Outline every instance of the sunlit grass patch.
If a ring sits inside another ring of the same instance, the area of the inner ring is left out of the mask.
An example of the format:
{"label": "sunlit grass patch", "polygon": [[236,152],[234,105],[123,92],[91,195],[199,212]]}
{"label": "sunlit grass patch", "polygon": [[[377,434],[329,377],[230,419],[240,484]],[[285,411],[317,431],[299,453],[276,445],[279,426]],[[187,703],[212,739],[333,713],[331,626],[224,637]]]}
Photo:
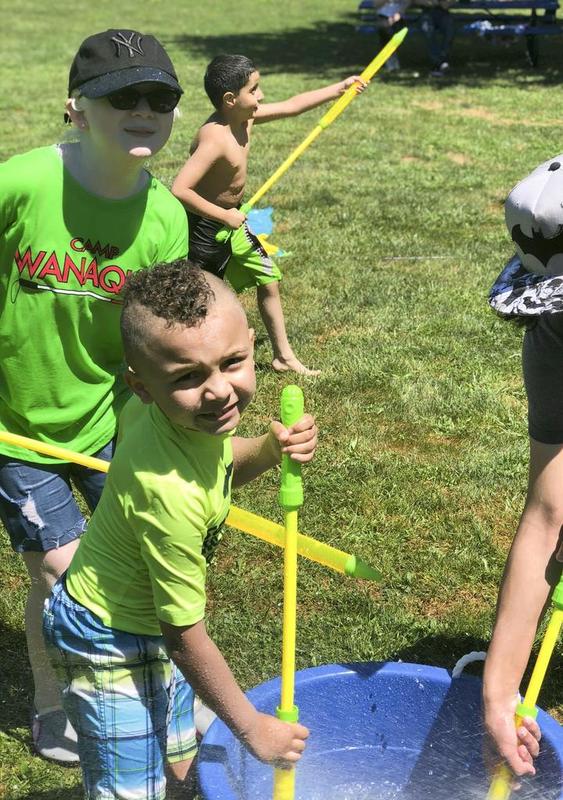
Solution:
{"label": "sunlit grass patch", "polygon": [[[293,255],[279,261],[285,276],[282,293],[290,337],[300,358],[323,371],[318,379],[296,379],[305,391],[306,407],[316,415],[321,435],[317,460],[305,471],[305,503],[299,518],[301,529],[382,569],[382,584],[353,581],[302,559],[299,564],[298,667],[330,662],[398,658],[451,667],[464,652],[488,646],[498,582],[523,503],[527,478],[526,403],[520,375],[521,330],[498,320],[486,307],[487,290],[511,252],[503,221],[503,201],[514,184],[538,163],[561,150],[557,100],[563,65],[560,44],[546,41],[540,69],[530,72],[517,45],[501,50],[482,42],[456,41],[452,55],[452,76],[441,84],[427,78],[427,58],[422,40],[411,38],[400,55],[406,70],[395,77],[378,78],[322,136],[263,200],[274,207],[274,242]],[[85,35],[121,23],[156,33],[168,47],[186,91],[172,139],[150,168],[169,185],[186,156],[194,133],[210,110],[201,85],[205,64],[218,52],[246,52],[258,62],[267,99],[276,100],[359,71],[379,47],[376,40],[354,32],[354,2],[306,0],[300,3],[250,3],[173,4],[120,2],[118,10],[107,0],[72,11],[60,0],[49,6],[26,0],[3,14],[5,36],[0,123],[2,157],[60,139],[68,64]],[[282,551],[229,530],[209,576],[209,628],[245,688],[280,672]],[[10,800],[78,800],[78,774],[52,767],[31,755],[28,719],[31,686],[22,627],[27,578],[2,533],[0,577],[0,796]],[[321,111],[256,128],[250,159],[248,192],[256,190],[321,117]],[[293,378],[270,372],[271,353],[250,292],[242,299],[257,333],[258,392],[240,431],[257,435],[277,413],[281,388]],[[277,499],[279,473],[275,471],[235,495],[236,504],[281,522]],[[559,648],[549,672],[540,703],[562,719],[563,664]],[[64,37],[52,24],[64,18]]]}

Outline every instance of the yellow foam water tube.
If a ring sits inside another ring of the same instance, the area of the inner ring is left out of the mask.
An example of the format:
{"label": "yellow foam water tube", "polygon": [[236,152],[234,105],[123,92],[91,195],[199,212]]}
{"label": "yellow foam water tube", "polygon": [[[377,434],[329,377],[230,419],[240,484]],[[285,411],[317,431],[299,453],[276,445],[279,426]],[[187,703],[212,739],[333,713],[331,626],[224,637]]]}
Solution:
{"label": "yellow foam water tube", "polygon": [[[285,516],[284,578],[281,689],[280,704],[276,712],[279,719],[289,722],[298,722],[298,708],[294,704],[297,600],[297,527],[298,509],[303,505],[303,492],[301,474],[301,465],[285,454],[282,458],[282,470],[279,500]],[[302,391],[298,386],[290,385],[282,390],[281,407],[281,421],[287,428],[296,422],[303,416],[304,404]],[[274,770],[274,800],[293,800],[295,791],[295,769],[278,769]]]}
{"label": "yellow foam water tube", "polygon": [[0,441],[4,442],[13,446],[24,448],[62,461],[74,463],[96,471],[108,472],[110,466],[110,462],[70,450],[62,447],[23,436],[4,431],[0,431]]}
{"label": "yellow foam water tube", "polygon": [[[283,175],[323,131],[327,127],[338,117],[357,96],[356,84],[347,89],[341,97],[337,99],[306,138],[292,152],[270,177],[247,202],[242,205],[240,210],[246,214]],[[388,59],[397,49],[407,35],[408,29],[404,27],[392,36],[390,40],[374,58],[359,76],[364,82],[368,83]],[[221,228],[217,233],[215,239],[220,242],[226,241],[233,231],[228,228]]]}
{"label": "yellow foam water tube", "polygon": [[[544,636],[523,702],[517,705],[515,717],[515,723],[516,729],[520,726],[524,717],[537,718],[537,710],[536,705],[544,678],[563,623],[563,574],[552,596],[552,604],[554,609]],[[487,795],[487,800],[508,800],[512,792],[513,775],[507,765],[503,764],[497,769]]]}
{"label": "yellow foam water tube", "polygon": [[[382,575],[380,571],[374,568],[358,557],[350,554],[298,532],[297,537],[297,551],[300,556],[307,558],[338,572],[352,577],[376,581],[382,581]],[[264,541],[279,547],[284,547],[285,531],[284,526],[262,517],[253,513],[232,505],[226,520],[229,525]]]}
{"label": "yellow foam water tube", "polygon": [[[380,581],[382,577],[380,572],[355,556],[344,552],[298,532],[297,539],[298,554],[336,571],[353,577],[376,581]],[[97,471],[108,472],[110,462],[50,444],[8,432],[0,431],[0,440],[8,444],[37,452],[62,461],[74,463]],[[238,507],[231,505],[226,521],[230,526],[276,546],[284,548],[284,527],[267,519]]]}

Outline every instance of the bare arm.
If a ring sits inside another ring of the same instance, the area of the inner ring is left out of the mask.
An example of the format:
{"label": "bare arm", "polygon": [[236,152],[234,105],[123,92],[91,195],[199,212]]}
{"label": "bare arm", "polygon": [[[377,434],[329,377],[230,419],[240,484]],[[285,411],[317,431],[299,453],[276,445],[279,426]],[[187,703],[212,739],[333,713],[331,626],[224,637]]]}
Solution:
{"label": "bare arm", "polygon": [[284,101],[273,103],[260,104],[253,119],[257,124],[274,120],[298,115],[339,97],[351,86],[357,83],[358,94],[363,91],[366,85],[358,76],[350,76],[349,78],[331,85],[294,96]]}
{"label": "bare arm", "polygon": [[216,714],[240,736],[251,728],[256,711],[240,689],[222,655],[207,633],[203,620],[191,626],[179,627],[161,621],[161,627],[168,653],[197,693]]}
{"label": "bare arm", "polygon": [[190,626],[180,627],[161,622],[161,627],[168,653],[199,696],[218,715],[257,758],[268,763],[288,762],[293,763],[301,757],[308,731],[303,725],[282,722],[271,716],[258,712],[246,697],[238,685],[222,654],[207,633],[204,620]]}
{"label": "bare arm", "polygon": [[563,519],[563,505],[560,499],[563,476],[563,447],[543,444],[531,440],[530,461],[530,476],[526,506],[508,558],[501,586],[493,635],[485,666],[484,681],[485,722],[499,752],[517,775],[531,774],[535,772],[532,762],[538,751],[539,729],[534,721],[527,721],[516,736],[514,725],[514,713],[517,695],[544,608],[557,577],[556,553]]}
{"label": "bare arm", "polygon": [[270,433],[258,437],[252,438],[234,437],[232,442],[233,452],[233,478],[232,482],[233,488],[241,486],[253,480],[264,472],[280,463],[281,459],[280,447]]}
{"label": "bare arm", "polygon": [[187,160],[175,179],[172,188],[172,192],[182,203],[186,209],[202,216],[219,222],[230,227],[238,227],[243,222],[245,217],[236,209],[227,209],[207,200],[198,193],[196,189],[202,180],[220,161],[224,156],[221,145],[217,138],[209,134],[201,140],[194,152]]}
{"label": "bare arm", "polygon": [[312,459],[316,448],[317,440],[317,429],[313,418],[309,415],[304,415],[297,423],[289,428],[285,428],[280,422],[272,421],[269,432],[259,437],[251,438],[234,437],[232,442],[233,450],[233,484],[235,488],[251,481],[267,470],[280,463],[282,454],[286,454],[299,463],[306,463]]}

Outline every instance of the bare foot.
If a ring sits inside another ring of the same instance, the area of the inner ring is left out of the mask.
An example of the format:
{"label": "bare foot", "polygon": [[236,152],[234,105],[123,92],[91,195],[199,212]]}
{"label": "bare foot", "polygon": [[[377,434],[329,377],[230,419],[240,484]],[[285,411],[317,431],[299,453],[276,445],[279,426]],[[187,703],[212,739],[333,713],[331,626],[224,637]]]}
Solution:
{"label": "bare foot", "polygon": [[300,362],[298,358],[294,356],[287,358],[274,358],[272,362],[272,368],[278,372],[283,372],[292,371],[302,375],[317,376],[321,374],[321,370],[316,370],[310,369]]}

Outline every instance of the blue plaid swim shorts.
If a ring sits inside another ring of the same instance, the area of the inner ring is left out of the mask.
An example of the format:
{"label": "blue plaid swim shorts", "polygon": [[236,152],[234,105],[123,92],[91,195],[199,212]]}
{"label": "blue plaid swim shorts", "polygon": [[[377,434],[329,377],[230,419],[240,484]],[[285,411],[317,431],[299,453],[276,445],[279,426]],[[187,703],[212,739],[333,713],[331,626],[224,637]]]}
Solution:
{"label": "blue plaid swim shorts", "polygon": [[166,654],[162,637],[130,634],[107,627],[99,618],[72,598],[66,590],[64,576],[56,584],[44,611],[44,633],[48,650],[62,690],[64,708],[77,732],[79,753],[86,798],[90,800],[165,800],[165,783],[164,762],[177,762],[193,758],[197,749],[193,715],[193,691]]}

